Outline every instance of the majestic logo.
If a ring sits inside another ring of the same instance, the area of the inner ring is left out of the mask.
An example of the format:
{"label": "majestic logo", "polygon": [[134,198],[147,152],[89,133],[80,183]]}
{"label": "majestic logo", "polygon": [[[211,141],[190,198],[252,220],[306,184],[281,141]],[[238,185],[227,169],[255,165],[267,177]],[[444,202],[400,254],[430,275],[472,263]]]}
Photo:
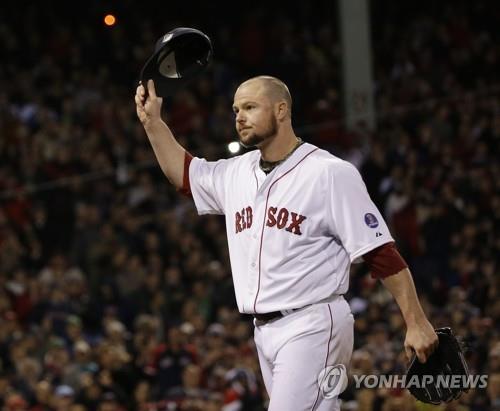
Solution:
{"label": "majestic logo", "polygon": [[379,223],[376,217],[371,213],[366,213],[364,217],[364,220],[367,226],[371,228],[375,228],[378,227]]}
{"label": "majestic logo", "polygon": [[241,212],[236,212],[235,216],[235,220],[236,234],[237,234],[241,232],[246,229],[251,228],[253,220],[253,214],[252,209],[249,205],[248,207],[242,209]]}
{"label": "majestic logo", "polygon": [[277,207],[269,207],[268,212],[266,225],[269,227],[275,227],[275,226],[279,229],[285,228],[287,231],[297,235],[302,235],[300,228],[300,224],[307,218],[294,212],[290,212],[285,208],[278,209]]}

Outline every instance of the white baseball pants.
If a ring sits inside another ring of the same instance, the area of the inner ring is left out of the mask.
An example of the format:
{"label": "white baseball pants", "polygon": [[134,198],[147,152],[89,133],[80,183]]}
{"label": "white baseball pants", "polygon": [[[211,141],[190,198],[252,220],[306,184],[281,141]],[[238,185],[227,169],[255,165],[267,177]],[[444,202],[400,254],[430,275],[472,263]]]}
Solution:
{"label": "white baseball pants", "polygon": [[348,304],[342,296],[336,296],[332,301],[312,305],[305,308],[264,324],[254,319],[255,328],[254,336],[264,383],[270,398],[269,411],[336,411],[341,408],[338,398],[326,398],[319,386],[318,377],[326,367],[343,364],[348,371],[353,348],[353,329],[354,319]]}

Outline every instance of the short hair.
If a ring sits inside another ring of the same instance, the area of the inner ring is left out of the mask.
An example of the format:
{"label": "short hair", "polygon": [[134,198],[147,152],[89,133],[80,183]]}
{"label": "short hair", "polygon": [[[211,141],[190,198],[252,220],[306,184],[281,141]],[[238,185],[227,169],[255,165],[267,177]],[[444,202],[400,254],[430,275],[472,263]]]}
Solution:
{"label": "short hair", "polygon": [[249,79],[242,84],[251,82],[258,81],[264,86],[266,93],[273,101],[277,101],[284,100],[288,107],[289,113],[291,116],[292,108],[292,99],[291,95],[287,86],[284,82],[277,78],[272,76],[265,75],[261,75]]}

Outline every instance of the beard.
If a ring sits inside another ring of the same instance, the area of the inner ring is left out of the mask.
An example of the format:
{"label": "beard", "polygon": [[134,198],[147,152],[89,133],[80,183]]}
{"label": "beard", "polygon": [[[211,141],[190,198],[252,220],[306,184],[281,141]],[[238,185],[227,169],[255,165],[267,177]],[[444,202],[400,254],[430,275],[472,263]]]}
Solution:
{"label": "beard", "polygon": [[277,134],[277,121],[274,116],[270,116],[270,119],[265,129],[259,133],[254,132],[250,132],[246,137],[242,137],[240,133],[239,136],[240,143],[244,148],[249,148],[257,146],[271,137]]}

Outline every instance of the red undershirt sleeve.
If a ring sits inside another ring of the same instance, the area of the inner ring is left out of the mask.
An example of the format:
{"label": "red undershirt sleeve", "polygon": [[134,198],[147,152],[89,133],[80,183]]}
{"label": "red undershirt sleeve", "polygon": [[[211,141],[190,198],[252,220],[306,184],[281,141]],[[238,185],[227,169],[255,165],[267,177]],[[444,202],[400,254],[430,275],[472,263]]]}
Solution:
{"label": "red undershirt sleeve", "polygon": [[395,274],[408,267],[405,261],[399,253],[394,242],[389,242],[363,255],[363,259],[367,264],[370,270],[372,278],[382,279]]}
{"label": "red undershirt sleeve", "polygon": [[189,167],[193,157],[188,151],[185,151],[184,165],[183,180],[183,185],[178,191],[183,194],[189,197],[191,197],[191,190],[189,178]]}

